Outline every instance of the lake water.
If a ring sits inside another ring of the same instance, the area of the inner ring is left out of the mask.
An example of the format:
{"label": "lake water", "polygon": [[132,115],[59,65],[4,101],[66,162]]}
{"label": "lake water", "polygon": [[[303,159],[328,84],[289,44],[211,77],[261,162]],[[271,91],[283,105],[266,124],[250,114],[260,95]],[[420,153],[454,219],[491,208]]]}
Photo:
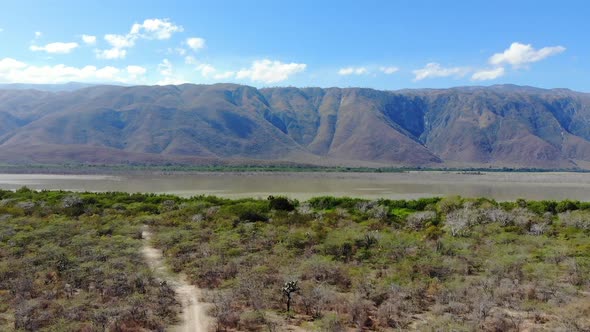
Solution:
{"label": "lake water", "polygon": [[77,191],[111,191],[165,193],[170,193],[182,196],[204,195],[215,195],[232,198],[247,197],[258,197],[265,198],[269,195],[285,195],[293,198],[304,199],[324,195],[361,197],[372,199],[376,198],[409,199],[424,197],[458,195],[469,197],[488,197],[500,200],[513,200],[518,198],[535,199],[567,199],[590,200],[590,173],[510,173],[458,174],[454,172],[410,172],[402,173],[216,173],[120,175],[113,176],[91,175],[8,174],[0,174],[0,189],[17,189],[24,186],[34,189],[57,189]]}

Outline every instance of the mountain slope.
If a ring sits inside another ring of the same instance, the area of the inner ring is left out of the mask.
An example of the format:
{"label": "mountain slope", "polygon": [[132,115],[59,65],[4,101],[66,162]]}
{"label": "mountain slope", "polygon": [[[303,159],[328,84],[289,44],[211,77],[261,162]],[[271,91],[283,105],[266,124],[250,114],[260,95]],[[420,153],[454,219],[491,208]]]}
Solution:
{"label": "mountain slope", "polygon": [[262,91],[271,106],[274,123],[301,145],[305,146],[313,153],[345,160],[360,160],[414,164],[414,165],[440,162],[439,158],[434,155],[404,128],[384,115],[382,111],[382,99],[387,97],[387,93],[366,89],[330,89],[326,91],[318,91],[318,89],[309,89],[299,90],[290,88],[286,90],[278,89],[266,89]]}
{"label": "mountain slope", "polygon": [[[550,90],[534,90],[517,87],[508,88],[500,86],[495,88],[469,90],[455,89],[424,92],[418,92],[426,106],[425,111],[425,121],[430,125],[421,135],[421,140],[436,154],[446,161],[468,162],[488,164],[521,165],[548,167],[566,167],[573,164],[572,159],[588,160],[589,156],[586,152],[589,146],[589,141],[577,136],[583,130],[573,131],[559,122],[569,113],[574,112],[579,115],[588,114],[587,106],[582,103],[573,108],[550,106],[558,99],[569,103],[582,98],[583,94],[558,92]],[[574,123],[581,128],[589,128],[588,117],[582,116]],[[567,155],[570,145],[576,146],[577,153]]]}
{"label": "mountain slope", "polygon": [[354,88],[271,88],[261,89],[233,84],[197,85],[186,84],[178,86],[96,86],[71,91],[51,92],[32,90],[0,90],[0,160],[7,162],[101,162],[110,163],[133,162],[174,162],[195,163],[219,160],[247,160],[288,161],[317,164],[367,165],[534,167],[545,168],[573,168],[581,161],[590,161],[590,95],[563,89],[550,90],[506,85],[487,87],[388,91]]}
{"label": "mountain slope", "polygon": [[[256,114],[256,109],[265,103],[256,99],[257,90],[247,87],[233,86],[225,88],[220,86],[190,86],[172,87],[148,87],[110,88],[97,95],[90,89],[86,94],[91,97],[83,103],[70,107],[60,106],[62,99],[50,100],[48,104],[41,106],[54,110],[5,135],[0,140],[3,147],[47,144],[69,146],[77,145],[112,148],[138,154],[187,155],[200,157],[280,159],[289,156],[307,155],[305,151],[271,124]],[[241,98],[243,93],[251,93],[252,96]],[[261,144],[270,139],[274,144]],[[84,96],[84,91],[76,93]]]}

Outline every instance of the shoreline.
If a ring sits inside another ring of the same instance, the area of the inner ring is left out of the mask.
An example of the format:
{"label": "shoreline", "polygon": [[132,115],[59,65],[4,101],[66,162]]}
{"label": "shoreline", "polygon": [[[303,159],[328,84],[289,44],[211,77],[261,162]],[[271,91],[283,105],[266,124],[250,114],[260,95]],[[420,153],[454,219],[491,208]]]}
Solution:
{"label": "shoreline", "polygon": [[64,175],[160,175],[175,174],[184,175],[217,173],[230,174],[294,174],[313,173],[336,174],[393,174],[419,172],[435,172],[465,175],[480,175],[488,173],[566,173],[577,174],[590,173],[590,169],[548,169],[526,168],[485,168],[473,167],[457,168],[397,167],[354,167],[338,166],[334,167],[316,166],[287,166],[275,165],[265,166],[253,165],[231,166],[201,166],[179,165],[166,166],[152,165],[30,165],[20,165],[0,164],[0,174],[41,174]]}
{"label": "shoreline", "polygon": [[459,196],[475,198],[484,197],[500,201],[513,201],[520,198],[535,200],[587,200],[590,195],[590,174],[561,172],[547,173],[517,173],[513,172],[470,174],[436,171],[411,171],[403,173],[270,172],[209,172],[187,173],[163,173],[159,172],[116,174],[22,174],[0,174],[0,188],[13,191],[26,186],[33,190],[58,190],[80,192],[116,192],[175,195],[182,197],[209,195],[232,199],[251,198],[266,198],[270,196],[283,196],[303,201],[319,196],[350,197],[373,200],[384,199],[404,200],[431,197],[442,197]]}

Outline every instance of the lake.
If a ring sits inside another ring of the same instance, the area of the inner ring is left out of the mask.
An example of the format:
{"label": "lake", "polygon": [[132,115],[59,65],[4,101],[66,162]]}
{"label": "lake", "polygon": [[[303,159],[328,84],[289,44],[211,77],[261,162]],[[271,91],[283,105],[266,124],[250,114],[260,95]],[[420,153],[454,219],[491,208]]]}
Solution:
{"label": "lake", "polygon": [[187,197],[195,195],[214,195],[231,198],[250,197],[259,197],[264,198],[270,195],[284,195],[301,200],[320,195],[348,196],[368,198],[412,199],[422,197],[457,195],[469,197],[487,197],[499,200],[513,200],[518,198],[535,199],[565,199],[590,200],[590,173],[530,173],[492,172],[479,175],[473,174],[459,174],[455,172],[362,173],[218,173],[115,175],[61,175],[39,174],[0,174],[0,189],[17,189],[24,186],[34,189],[56,189],[76,191],[109,191],[169,193]]}

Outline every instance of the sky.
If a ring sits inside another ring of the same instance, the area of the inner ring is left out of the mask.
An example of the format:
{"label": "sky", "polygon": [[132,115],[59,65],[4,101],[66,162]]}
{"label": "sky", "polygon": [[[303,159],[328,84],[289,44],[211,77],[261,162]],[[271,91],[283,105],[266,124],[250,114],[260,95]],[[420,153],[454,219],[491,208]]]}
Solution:
{"label": "sky", "polygon": [[514,84],[551,88],[567,88],[590,93],[590,19],[590,1],[500,0],[438,1],[434,0],[332,1],[327,0],[181,1],[87,0],[83,1],[47,0],[3,0],[0,12],[0,83],[54,83],[75,82],[163,85],[167,84],[232,82],[260,87],[275,86],[366,87],[389,90],[409,88],[439,88],[473,85]]}

